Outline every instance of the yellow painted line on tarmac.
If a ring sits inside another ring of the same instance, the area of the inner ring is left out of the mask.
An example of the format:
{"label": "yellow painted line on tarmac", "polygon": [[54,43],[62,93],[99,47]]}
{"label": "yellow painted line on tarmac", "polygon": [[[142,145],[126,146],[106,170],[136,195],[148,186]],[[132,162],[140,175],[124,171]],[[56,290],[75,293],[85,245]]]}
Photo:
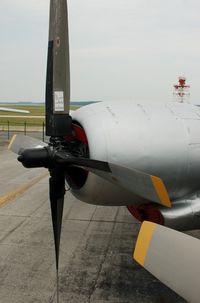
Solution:
{"label": "yellow painted line on tarmac", "polygon": [[10,150],[12,145],[16,138],[16,134],[14,135],[12,136],[14,137],[12,137],[8,147],[8,150]]}
{"label": "yellow painted line on tarmac", "polygon": [[24,193],[25,192],[34,185],[36,184],[43,179],[48,176],[48,172],[45,172],[45,173],[39,176],[34,178],[26,183],[19,187],[14,190],[7,193],[2,196],[0,196],[0,206],[12,200],[18,196],[19,195]]}

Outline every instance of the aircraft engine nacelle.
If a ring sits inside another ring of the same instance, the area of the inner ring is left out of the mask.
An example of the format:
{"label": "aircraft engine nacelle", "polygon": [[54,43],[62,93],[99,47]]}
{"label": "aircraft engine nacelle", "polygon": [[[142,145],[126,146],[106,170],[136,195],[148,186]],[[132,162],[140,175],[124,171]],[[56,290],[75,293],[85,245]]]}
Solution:
{"label": "aircraft engine nacelle", "polygon": [[175,202],[172,208],[170,209],[158,206],[158,208],[164,220],[164,225],[173,229],[184,231],[185,230],[189,230],[200,229],[200,219],[199,221],[200,213],[200,198],[198,193],[193,196]]}
{"label": "aircraft engine nacelle", "polygon": [[172,208],[168,208],[152,203],[127,206],[130,212],[137,220],[141,222],[146,221],[151,221],[170,228],[182,231],[189,230],[200,229],[200,219],[199,221],[200,213],[200,196],[199,191],[193,195],[184,198],[173,202]]}
{"label": "aircraft engine nacelle", "polygon": [[[130,169],[137,169],[146,173],[160,177],[164,182],[168,191],[171,200],[175,200],[198,190],[200,178],[200,111],[198,107],[190,104],[173,103],[165,104],[137,104],[131,101],[127,102],[102,102],[83,107],[73,113],[73,119],[74,123],[80,125],[86,135],[89,149],[89,157],[93,159],[105,161],[126,167]],[[72,169],[72,173],[74,181],[74,186],[72,186],[72,193],[79,199],[88,203],[99,205],[128,205],[149,202],[118,186],[112,184],[91,173],[83,173],[80,168]]]}

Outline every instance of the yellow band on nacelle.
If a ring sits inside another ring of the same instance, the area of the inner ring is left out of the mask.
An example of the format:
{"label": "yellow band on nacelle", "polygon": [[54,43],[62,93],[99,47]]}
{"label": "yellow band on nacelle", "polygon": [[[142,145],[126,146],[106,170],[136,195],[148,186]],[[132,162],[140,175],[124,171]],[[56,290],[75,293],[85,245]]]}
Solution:
{"label": "yellow band on nacelle", "polygon": [[157,224],[155,223],[144,221],[141,227],[136,244],[135,250],[133,256],[134,259],[142,266],[144,266],[145,262],[145,260],[153,234]]}
{"label": "yellow band on nacelle", "polygon": [[167,207],[171,207],[172,205],[168,195],[168,193],[164,184],[162,180],[159,178],[155,176],[151,176],[151,179],[156,192],[161,203],[163,205]]}

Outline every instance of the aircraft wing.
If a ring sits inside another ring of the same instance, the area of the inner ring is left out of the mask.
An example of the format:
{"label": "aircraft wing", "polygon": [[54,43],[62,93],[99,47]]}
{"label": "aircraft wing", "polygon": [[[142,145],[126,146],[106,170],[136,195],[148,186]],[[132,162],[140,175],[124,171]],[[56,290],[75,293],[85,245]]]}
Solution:
{"label": "aircraft wing", "polygon": [[26,114],[30,113],[30,111],[24,110],[14,109],[12,108],[0,107],[0,111],[12,112],[19,113],[26,113]]}
{"label": "aircraft wing", "polygon": [[[0,111],[11,112],[18,113],[22,113],[26,114],[30,113],[30,111],[24,110],[13,109],[11,108],[0,107]],[[69,114],[72,115],[73,115],[74,110],[70,110]],[[38,116],[38,118],[45,118],[45,116]],[[36,117],[35,115],[34,117]]]}
{"label": "aircraft wing", "polygon": [[200,240],[188,235],[165,227],[151,222],[146,221],[142,224],[134,252],[134,258],[137,262],[151,273],[162,282],[189,302],[195,303],[199,303],[200,283],[199,277],[200,275],[200,265],[199,261],[200,253]]}

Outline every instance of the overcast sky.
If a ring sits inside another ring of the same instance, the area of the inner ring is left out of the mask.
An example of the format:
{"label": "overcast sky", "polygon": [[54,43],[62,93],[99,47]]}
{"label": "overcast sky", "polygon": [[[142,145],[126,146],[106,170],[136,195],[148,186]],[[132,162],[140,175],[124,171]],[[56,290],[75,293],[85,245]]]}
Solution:
{"label": "overcast sky", "polygon": [[[166,1],[156,0],[68,0],[69,16],[71,71],[71,100],[121,100],[132,99],[138,101],[145,100],[166,101],[172,99],[173,86],[176,82],[179,75],[186,76],[191,87],[191,101],[200,103],[200,0],[170,0]],[[0,101],[44,101],[48,31],[49,0],[0,0]]]}

